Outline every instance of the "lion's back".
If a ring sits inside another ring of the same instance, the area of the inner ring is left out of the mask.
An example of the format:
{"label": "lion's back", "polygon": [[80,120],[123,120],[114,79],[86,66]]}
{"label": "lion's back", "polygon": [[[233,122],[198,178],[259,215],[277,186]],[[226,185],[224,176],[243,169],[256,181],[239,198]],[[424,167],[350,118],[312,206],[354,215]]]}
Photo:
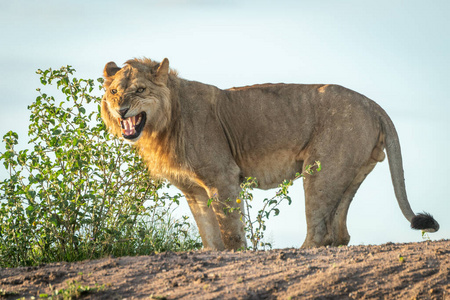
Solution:
{"label": "lion's back", "polygon": [[[297,172],[301,172],[303,159],[302,154],[306,146],[319,135],[328,137],[315,143],[331,143],[335,140],[340,141],[348,140],[349,144],[358,139],[373,139],[371,131],[376,130],[376,118],[372,118],[371,101],[362,95],[338,85],[263,84],[230,89],[225,91],[226,97],[221,98],[218,104],[218,116],[224,128],[234,156],[244,175],[256,177],[269,188],[281,180],[294,177]],[[373,126],[368,125],[372,119]],[[367,133],[363,130],[370,127]],[[324,149],[330,149],[327,145]]]}

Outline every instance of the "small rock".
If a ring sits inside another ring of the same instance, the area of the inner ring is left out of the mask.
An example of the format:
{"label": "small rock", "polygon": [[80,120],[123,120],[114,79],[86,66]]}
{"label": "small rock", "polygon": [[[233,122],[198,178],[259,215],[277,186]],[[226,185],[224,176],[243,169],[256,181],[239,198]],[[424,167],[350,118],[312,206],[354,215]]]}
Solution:
{"label": "small rock", "polygon": [[216,274],[212,273],[210,274],[208,274],[208,278],[211,280],[216,280],[220,277]]}

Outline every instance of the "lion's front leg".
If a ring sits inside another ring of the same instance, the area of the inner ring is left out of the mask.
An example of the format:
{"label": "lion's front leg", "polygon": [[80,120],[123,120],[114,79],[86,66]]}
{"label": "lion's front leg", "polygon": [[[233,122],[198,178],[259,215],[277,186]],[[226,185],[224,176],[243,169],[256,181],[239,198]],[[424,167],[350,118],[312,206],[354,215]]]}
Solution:
{"label": "lion's front leg", "polygon": [[[184,194],[197,224],[204,248],[213,250],[236,249],[247,247],[245,235],[244,224],[241,220],[241,216],[240,211],[244,211],[243,203],[237,204],[236,199],[240,191],[240,186],[236,183],[235,185],[205,188],[198,186],[191,186],[188,188],[180,188]],[[214,199],[209,207],[208,205],[209,199]],[[230,211],[234,208],[240,208],[240,210]]]}
{"label": "lion's front leg", "polygon": [[210,197],[214,199],[211,205],[215,213],[219,226],[223,243],[224,243],[226,249],[235,250],[245,248],[247,247],[244,222],[241,219],[241,212],[244,212],[244,207],[243,203],[237,203],[236,200],[239,194],[240,190],[239,184],[234,186],[228,186],[220,189],[214,188],[209,189]]}
{"label": "lion's front leg", "polygon": [[[209,223],[214,226],[213,232],[216,237],[219,231],[223,247],[219,247],[211,246],[212,249],[222,250],[223,249],[236,250],[247,246],[245,234],[245,227],[241,217],[244,207],[243,203],[237,203],[236,200],[241,190],[240,185],[240,178],[241,170],[232,159],[225,161],[229,153],[222,153],[222,163],[210,164],[206,167],[193,168],[196,172],[197,177],[191,181],[196,182],[198,188],[202,188],[207,196],[205,204],[211,199],[211,205],[207,208],[208,220],[214,215],[216,222],[204,222]],[[219,157],[220,150],[207,153],[213,153]],[[200,220],[207,217],[198,216],[196,219]],[[211,162],[218,157],[210,158]],[[202,226],[198,220],[199,228]],[[201,240],[205,240],[204,235],[204,233]],[[219,244],[215,238],[214,239],[215,243]],[[204,166],[204,164],[199,164],[199,166]],[[209,229],[203,231],[207,233]],[[241,210],[234,210],[237,208]]]}
{"label": "lion's front leg", "polygon": [[214,250],[224,250],[225,246],[223,242],[219,224],[217,220],[216,215],[212,208],[207,206],[209,198],[205,190],[201,187],[191,188],[183,191],[197,225],[202,241],[204,248]]}

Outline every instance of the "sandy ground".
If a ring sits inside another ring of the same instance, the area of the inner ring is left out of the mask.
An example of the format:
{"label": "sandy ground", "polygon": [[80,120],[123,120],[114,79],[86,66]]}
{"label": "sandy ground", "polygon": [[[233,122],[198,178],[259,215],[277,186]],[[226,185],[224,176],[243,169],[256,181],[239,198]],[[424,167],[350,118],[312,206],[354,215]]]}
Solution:
{"label": "sandy ground", "polygon": [[29,298],[65,294],[84,299],[347,299],[450,299],[450,240],[442,240],[405,244],[387,244],[376,246],[355,246],[334,248],[330,247],[305,250],[295,249],[281,249],[269,251],[245,252],[226,251],[222,252],[208,251],[197,251],[181,253],[162,253],[149,256],[111,258],[73,263],[57,263],[40,266],[9,269],[0,269],[0,298],[5,299]]}

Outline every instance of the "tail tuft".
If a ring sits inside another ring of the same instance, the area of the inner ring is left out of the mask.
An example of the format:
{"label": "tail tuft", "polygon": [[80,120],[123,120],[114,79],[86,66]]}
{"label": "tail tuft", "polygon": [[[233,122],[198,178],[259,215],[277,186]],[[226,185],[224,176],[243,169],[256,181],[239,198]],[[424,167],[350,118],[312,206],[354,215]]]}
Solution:
{"label": "tail tuft", "polygon": [[420,213],[415,216],[411,221],[411,228],[421,230],[425,232],[434,232],[438,231],[440,226],[439,225],[432,215],[429,214],[424,212],[425,213]]}

